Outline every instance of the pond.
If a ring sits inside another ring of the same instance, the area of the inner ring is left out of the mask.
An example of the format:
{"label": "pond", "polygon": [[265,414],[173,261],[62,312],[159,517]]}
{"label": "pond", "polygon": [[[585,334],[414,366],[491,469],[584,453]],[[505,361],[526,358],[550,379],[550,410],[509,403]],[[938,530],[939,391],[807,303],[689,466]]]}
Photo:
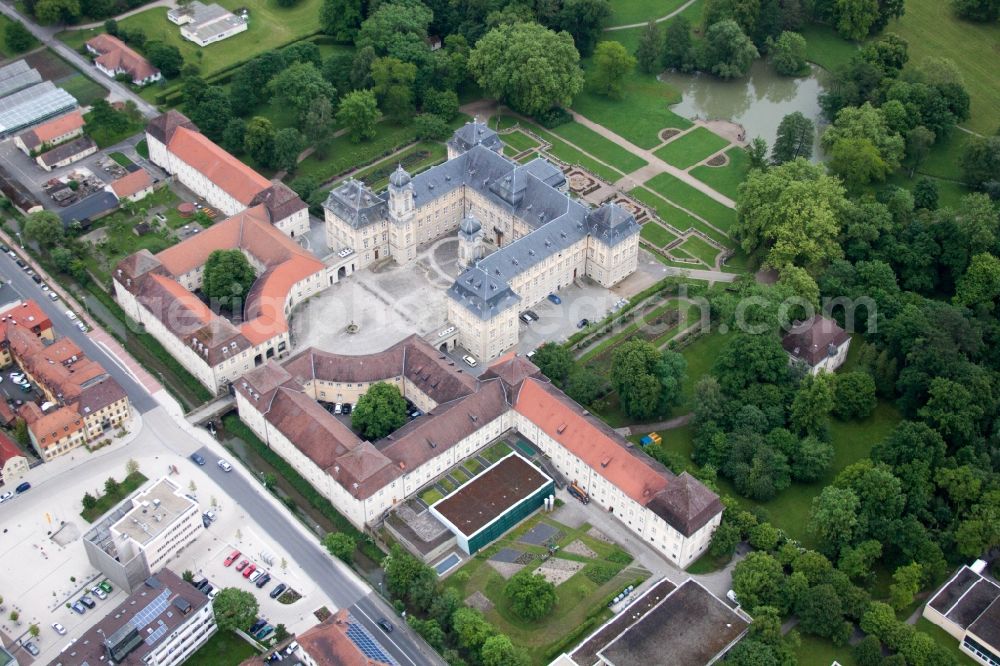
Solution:
{"label": "pond", "polygon": [[[819,96],[829,75],[820,68],[812,66],[811,75],[796,78],[780,76],[764,59],[753,62],[748,78],[728,81],[705,74],[691,75],[665,71],[659,78],[679,90],[683,96],[682,101],[671,108],[675,113],[693,119],[732,121],[744,126],[748,140],[757,136],[763,137],[771,148],[775,139],[779,123],[785,115],[798,111],[814,121],[821,132],[824,122],[819,102]],[[814,146],[814,158],[819,156],[818,131]]]}

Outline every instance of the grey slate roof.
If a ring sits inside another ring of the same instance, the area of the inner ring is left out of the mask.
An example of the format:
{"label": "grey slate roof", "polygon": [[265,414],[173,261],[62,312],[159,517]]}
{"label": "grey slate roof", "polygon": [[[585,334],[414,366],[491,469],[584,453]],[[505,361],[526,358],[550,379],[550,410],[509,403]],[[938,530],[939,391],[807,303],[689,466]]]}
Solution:
{"label": "grey slate roof", "polygon": [[588,214],[587,220],[590,234],[608,245],[613,246],[634,235],[639,233],[641,227],[632,214],[618,204],[610,203],[602,206]]}
{"label": "grey slate roof", "polygon": [[498,135],[484,123],[476,119],[474,121],[467,123],[456,131],[448,142],[449,146],[463,153],[476,145],[482,145],[490,150],[497,151],[501,150],[503,145]]}
{"label": "grey slate roof", "polygon": [[489,274],[481,268],[475,266],[464,271],[448,290],[448,296],[460,303],[479,318],[485,320],[489,319],[514,306],[522,299],[514,293],[504,279]]}
{"label": "grey slate roof", "polygon": [[89,222],[110,210],[117,208],[119,201],[114,194],[106,191],[101,191],[81,200],[58,212],[64,227],[75,221],[79,221],[85,226],[89,226]]}
{"label": "grey slate roof", "polygon": [[389,219],[385,198],[376,194],[363,183],[352,178],[331,190],[323,206],[355,228],[360,228],[378,222],[385,221]]}

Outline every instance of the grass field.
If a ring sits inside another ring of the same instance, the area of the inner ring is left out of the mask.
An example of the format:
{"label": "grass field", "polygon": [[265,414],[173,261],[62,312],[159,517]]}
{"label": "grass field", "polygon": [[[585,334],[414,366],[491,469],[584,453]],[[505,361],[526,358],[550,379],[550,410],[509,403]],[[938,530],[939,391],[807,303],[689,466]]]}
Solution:
{"label": "grass field", "polygon": [[236,666],[257,653],[252,646],[232,631],[219,631],[204,645],[189,658],[184,663],[189,666]]}
{"label": "grass field", "polygon": [[736,222],[736,212],[669,174],[661,173],[645,183],[645,187],[651,189],[669,200],[703,218],[722,231],[727,231]]}
{"label": "grass field", "polygon": [[575,121],[555,127],[552,132],[604,162],[625,173],[637,170],[647,165],[645,160]]}
{"label": "grass field", "polygon": [[516,130],[507,134],[501,135],[501,139],[505,145],[510,147],[516,153],[536,148],[540,145],[536,140],[525,133],[518,130]]}
{"label": "grass field", "polygon": [[146,482],[148,477],[137,471],[130,474],[120,481],[117,491],[113,493],[106,493],[97,498],[96,504],[91,508],[85,508],[80,514],[83,519],[90,523],[99,518]]}
{"label": "grass field", "polygon": [[972,130],[985,134],[992,134],[997,130],[998,120],[996,111],[1000,106],[1000,70],[997,66],[997,46],[1000,42],[1000,23],[982,24],[963,21],[953,15],[950,3],[939,0],[908,0],[904,17],[890,23],[886,30],[897,33],[909,43],[909,66],[927,57],[945,57],[954,61],[963,75],[971,100],[971,118],[963,124]]}
{"label": "grass field", "polygon": [[[319,11],[323,0],[301,0],[290,8],[279,7],[276,0],[217,0],[219,4],[231,10],[241,7],[249,8],[250,20],[248,29],[244,32],[204,48],[182,38],[178,27],[166,19],[167,7],[155,7],[120,20],[119,25],[126,29],[142,29],[145,33],[148,41],[160,41],[178,47],[187,63],[199,64],[203,78],[261,53],[315,33],[319,30]],[[57,36],[74,49],[97,34],[104,32],[103,28],[62,32]],[[168,81],[144,87],[143,96],[148,97],[165,88],[172,87],[177,81]]]}
{"label": "grass field", "polygon": [[691,236],[680,245],[681,248],[710,267],[714,268],[716,258],[720,251],[699,237],[695,236]]}
{"label": "grass field", "polygon": [[414,141],[416,137],[415,128],[411,125],[401,126],[393,125],[383,122],[378,125],[378,133],[373,140],[353,144],[346,135],[334,139],[330,142],[324,159],[319,159],[315,154],[311,155],[298,165],[294,177],[309,175],[318,179],[322,182],[335,177],[355,166],[364,165],[396,149]]}
{"label": "grass field", "polygon": [[14,22],[4,15],[0,14],[0,57],[12,57],[31,50],[39,45],[38,39],[31,37],[31,43],[28,48],[20,52],[14,52],[7,46],[5,38],[6,30],[7,26]]}
{"label": "grass field", "polygon": [[[856,45],[840,37],[832,27],[818,24],[811,24],[804,27],[800,32],[807,42],[806,59],[830,71],[834,70],[841,65],[847,64],[858,49]],[[906,10],[909,11],[909,4]]]}
{"label": "grass field", "polygon": [[729,159],[729,163],[723,167],[699,166],[689,171],[692,176],[705,183],[717,191],[735,200],[738,193],[738,186],[745,180],[749,167],[749,161],[746,153],[741,147],[734,147],[725,152]]}
{"label": "grass field", "polygon": [[655,151],[655,155],[668,163],[681,169],[685,169],[694,165],[729,145],[729,141],[703,127],[698,127],[677,138]]}
{"label": "grass field", "polygon": [[607,24],[611,26],[627,25],[651,20],[668,14],[683,4],[685,0],[611,0],[611,17]]}
{"label": "grass field", "polygon": [[641,230],[640,234],[642,238],[661,248],[673,241],[678,237],[655,221],[650,221],[643,224]]}
{"label": "grass field", "polygon": [[733,241],[729,237],[713,228],[672,204],[661,196],[642,186],[631,190],[628,194],[654,209],[659,217],[669,224],[682,231],[692,228],[699,230],[728,247],[733,245]]}
{"label": "grass field", "polygon": [[[555,134],[527,121],[508,116],[495,117],[495,127],[504,128],[517,124],[528,129],[552,145],[546,151],[558,159],[570,164],[577,164],[587,169],[601,178],[612,183],[622,178],[624,174],[617,169],[605,163],[606,159],[602,155],[596,159],[591,157],[580,150],[568,144]],[[593,135],[600,139],[600,135]]]}
{"label": "grass field", "polygon": [[956,129],[952,131],[950,135],[935,143],[927,157],[917,170],[918,173],[948,180],[960,180],[962,176],[959,163],[962,154],[971,136],[967,133]]}
{"label": "grass field", "polygon": [[572,108],[590,120],[606,127],[641,148],[650,149],[661,143],[660,132],[666,128],[687,129],[693,123],[670,110],[669,106],[680,101],[680,94],[673,88],[651,76],[634,73],[626,77],[624,100],[616,101],[586,90],[574,99]]}

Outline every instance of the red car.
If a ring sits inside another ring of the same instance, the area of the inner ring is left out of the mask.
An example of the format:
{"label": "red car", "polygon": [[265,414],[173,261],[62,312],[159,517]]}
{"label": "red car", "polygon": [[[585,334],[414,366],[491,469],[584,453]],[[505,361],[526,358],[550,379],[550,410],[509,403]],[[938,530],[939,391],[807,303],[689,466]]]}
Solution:
{"label": "red car", "polygon": [[235,566],[236,571],[242,571],[247,567],[249,563],[248,560],[243,559],[236,567]]}
{"label": "red car", "polygon": [[251,574],[253,574],[257,567],[253,564],[249,564],[243,571],[242,574],[244,578],[249,578]]}
{"label": "red car", "polygon": [[224,565],[227,567],[231,566],[236,559],[240,556],[240,551],[234,549],[224,561]]}

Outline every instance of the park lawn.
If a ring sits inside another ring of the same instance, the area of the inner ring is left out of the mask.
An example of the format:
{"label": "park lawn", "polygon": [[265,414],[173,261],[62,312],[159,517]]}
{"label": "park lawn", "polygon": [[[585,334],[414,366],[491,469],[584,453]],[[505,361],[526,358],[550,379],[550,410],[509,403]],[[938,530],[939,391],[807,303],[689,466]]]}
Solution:
{"label": "park lawn", "polygon": [[[857,45],[840,37],[832,27],[819,24],[808,24],[800,32],[807,42],[806,59],[831,72],[841,65],[847,64],[858,49]],[[906,10],[909,11],[909,4]]]}
{"label": "park lawn", "polygon": [[[937,185],[939,198],[938,203],[939,208],[957,208],[960,204],[963,197],[973,192],[962,183],[952,180],[939,178],[931,176]],[[919,173],[913,178],[908,177],[908,171],[898,170],[887,178],[886,185],[894,185],[912,191],[921,175]],[[875,192],[882,187],[876,187],[871,190]]]}
{"label": "park lawn", "polygon": [[701,165],[688,172],[702,182],[728,197],[735,200],[738,194],[738,187],[745,179],[749,170],[749,160],[744,149],[740,147],[734,147],[725,152],[729,159],[729,163],[725,166],[717,167]]}
{"label": "park lawn", "polygon": [[[319,11],[323,0],[301,0],[292,7],[282,9],[275,0],[217,0],[219,4],[231,10],[242,7],[249,8],[249,26],[245,32],[203,48],[181,37],[180,28],[167,20],[167,7],[156,7],[119,20],[119,26],[128,30],[140,29],[144,31],[148,42],[159,41],[178,47],[186,63],[199,64],[202,77],[207,77],[221,70],[247,60],[259,54],[316,33],[319,29]],[[79,49],[87,40],[105,31],[102,27],[61,33],[57,36],[72,48]],[[178,81],[167,81],[143,88],[143,96],[148,97],[174,85]]]}
{"label": "park lawn", "polygon": [[701,238],[696,236],[691,236],[683,242],[680,247],[693,256],[706,264],[711,268],[714,268],[716,258],[720,251]]}
{"label": "park lawn", "polygon": [[670,110],[669,106],[678,103],[682,97],[677,90],[653,77],[635,72],[627,76],[624,83],[624,96],[622,100],[614,100],[586,89],[573,100],[572,109],[588,119],[603,126],[641,148],[652,149],[661,143],[660,132],[666,128],[688,129],[693,123]]}
{"label": "park lawn", "polygon": [[686,169],[705,159],[729,145],[729,141],[703,127],[698,127],[676,138],[655,151],[655,155],[670,164],[682,169]]}
{"label": "park lawn", "polygon": [[935,625],[925,618],[921,616],[917,621],[915,627],[919,632],[924,633],[930,636],[934,639],[935,643],[943,648],[955,658],[959,664],[973,664],[978,663],[967,654],[961,651],[959,642],[942,628]]}
{"label": "park lawn", "polygon": [[93,522],[115,506],[146,482],[147,478],[141,472],[137,471],[130,474],[120,481],[117,492],[113,493],[105,493],[98,497],[95,505],[91,508],[82,510],[80,516],[89,523]]}
{"label": "park lawn", "polygon": [[679,206],[703,218],[722,232],[727,232],[736,220],[736,211],[718,202],[668,173],[661,173],[647,181],[644,185]]}
{"label": "park lawn", "polygon": [[37,47],[39,44],[38,40],[32,35],[30,45],[25,50],[18,52],[13,51],[7,46],[5,37],[7,26],[15,22],[4,15],[0,14],[0,57],[13,57],[22,53],[25,53]]}
{"label": "park lawn", "polygon": [[534,138],[519,130],[501,135],[501,139],[505,145],[510,147],[516,153],[537,148],[540,144]]}
{"label": "park lawn", "polygon": [[631,190],[628,194],[643,203],[653,208],[661,219],[681,231],[685,231],[690,228],[699,230],[715,240],[729,247],[733,245],[733,241],[723,233],[709,226],[699,219],[689,214],[653,191],[641,186]]}
{"label": "park lawn", "polygon": [[916,64],[926,57],[945,57],[953,61],[961,72],[971,99],[971,118],[962,125],[983,134],[993,134],[997,129],[997,110],[1000,106],[1000,70],[997,66],[997,45],[1000,41],[1000,23],[995,21],[989,24],[974,23],[961,20],[953,14],[951,3],[938,0],[908,0],[904,17],[890,22],[885,31],[897,33],[909,43],[909,66]]}
{"label": "park lawn", "polygon": [[802,666],[829,666],[834,663],[838,663],[842,666],[856,666],[857,663],[853,656],[850,645],[834,647],[831,642],[825,639],[800,633],[801,643],[796,653],[796,663]]}
{"label": "park lawn", "polygon": [[946,137],[935,143],[927,157],[916,171],[921,174],[949,180],[962,180],[962,175],[960,164],[961,156],[971,137],[968,133],[955,129]]}
{"label": "park lawn", "polygon": [[611,0],[611,16],[607,23],[610,26],[630,25],[647,21],[665,16],[684,4],[685,0]]}
{"label": "park lawn", "polygon": [[246,660],[258,654],[252,646],[234,632],[228,631],[218,631],[215,635],[188,659],[184,663],[188,666],[236,666]]}
{"label": "park lawn", "polygon": [[642,225],[640,234],[642,238],[657,246],[662,248],[671,242],[676,240],[677,236],[655,221],[648,221]]}
{"label": "park lawn", "polygon": [[687,369],[686,376],[681,389],[681,413],[690,412],[694,407],[694,387],[703,376],[709,374],[717,356],[731,337],[721,333],[713,331],[698,338],[680,351],[687,361]]}
{"label": "park lawn", "polygon": [[643,159],[581,124],[574,122],[570,122],[554,128],[552,132],[604,162],[625,173],[629,173],[649,164]]}

